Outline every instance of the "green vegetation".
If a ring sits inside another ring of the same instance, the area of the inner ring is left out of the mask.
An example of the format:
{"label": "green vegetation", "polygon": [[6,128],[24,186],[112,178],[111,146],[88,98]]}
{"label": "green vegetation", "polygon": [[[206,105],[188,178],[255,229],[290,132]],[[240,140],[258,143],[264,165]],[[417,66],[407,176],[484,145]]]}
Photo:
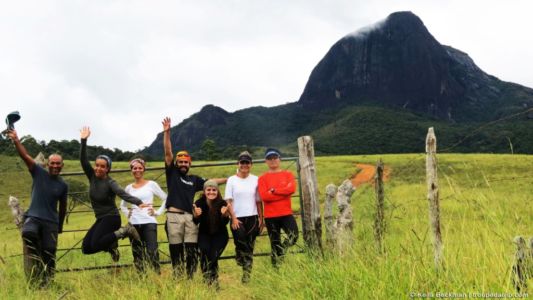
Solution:
{"label": "green vegetation", "polygon": [[[316,153],[320,155],[329,155],[397,153],[415,153],[423,151],[424,140],[428,127],[434,127],[439,141],[439,152],[458,153],[510,153],[533,154],[533,115],[521,114],[514,117],[496,122],[468,122],[454,123],[435,119],[426,115],[405,110],[362,103],[356,105],[340,104],[332,107],[313,110],[301,108],[296,102],[274,107],[254,107],[230,113],[211,105],[207,106],[172,129],[173,149],[178,150],[187,144],[187,149],[195,160],[233,160],[242,150],[247,150],[256,157],[261,157],[266,147],[278,147],[288,156],[294,156],[297,152],[296,138],[305,135],[312,135],[315,141]],[[31,136],[24,136],[23,143],[33,157],[41,151],[46,155],[53,153],[60,153],[67,159],[77,159],[80,145],[78,140],[45,142],[37,140]],[[88,157],[94,157],[98,154],[107,154],[115,161],[124,161],[140,155],[148,160],[163,159],[162,133],[155,140],[150,146],[136,152],[108,149],[101,146],[88,146]],[[0,137],[0,154],[15,155],[15,149],[11,142]],[[502,118],[515,114],[520,109],[516,108],[500,114]]]}
{"label": "green vegetation", "polygon": [[[313,136],[318,154],[327,155],[397,153],[414,153],[423,151],[424,140],[428,127],[435,127],[440,149],[455,153],[514,153],[533,154],[533,119],[525,113],[507,119],[503,119],[525,109],[514,108],[498,114],[500,121],[459,122],[455,123],[436,119],[424,114],[394,107],[379,106],[368,101],[364,103],[350,104],[340,103],[334,106],[307,110],[297,103],[291,103],[274,107],[254,107],[238,111],[231,114],[213,106],[207,106],[172,129],[172,141],[178,147],[185,144],[194,156],[206,159],[202,153],[205,141],[209,140],[215,142],[222,159],[234,158],[231,150],[237,145],[246,145],[250,147],[275,147],[286,148],[290,152],[297,153],[295,140],[300,136],[307,135]],[[163,153],[161,135],[151,145],[142,151],[157,158]],[[218,121],[211,123],[204,123],[213,119]]]}
{"label": "green vegetation", "polygon": [[[21,251],[19,233],[15,230],[1,230],[0,255],[6,263],[0,262],[0,299],[81,299],[286,299],[406,299],[413,293],[498,293],[514,293],[510,275],[514,252],[513,237],[519,235],[528,237],[533,235],[533,186],[530,174],[533,167],[533,156],[521,155],[461,154],[438,154],[441,204],[441,219],[446,269],[439,273],[434,271],[431,238],[428,228],[428,206],[426,198],[425,167],[425,156],[421,154],[403,154],[399,155],[372,155],[317,157],[317,170],[319,190],[323,199],[326,184],[339,184],[356,173],[355,163],[375,164],[380,157],[391,170],[391,175],[385,186],[386,200],[386,212],[385,255],[376,254],[373,237],[374,193],[371,185],[361,185],[352,198],[355,225],[353,233],[355,240],[353,247],[341,253],[327,249],[323,258],[313,258],[305,254],[289,255],[278,271],[272,269],[268,257],[255,258],[252,280],[247,286],[240,283],[241,272],[233,260],[222,260],[220,273],[221,291],[217,293],[203,285],[199,271],[194,281],[176,281],[171,277],[169,265],[163,265],[163,275],[150,274],[140,278],[133,269],[90,271],[75,273],[58,273],[53,285],[48,290],[32,290],[25,285],[21,257],[8,257]],[[0,198],[6,200],[10,193],[27,200],[29,193],[30,177],[17,158],[0,156],[1,185]],[[110,264],[111,260],[107,253],[85,256],[77,249],[60,260],[57,268]],[[192,169],[193,173],[208,177],[231,175],[236,171],[234,166]],[[95,219],[90,213],[71,215],[65,229],[87,228]],[[60,236],[60,248],[71,246],[83,237],[84,233],[65,233]],[[9,211],[5,208],[0,220],[1,228],[13,228]],[[258,239],[257,252],[269,252],[269,245],[266,236]],[[165,184],[163,171],[153,171],[146,176]],[[121,263],[132,261],[128,246],[121,249]],[[112,175],[123,185],[131,181],[130,175],[126,173]],[[64,171],[80,170],[77,161],[68,161]],[[234,247],[231,240],[223,255],[232,255]],[[254,173],[259,174],[266,168],[259,164],[254,167]],[[164,232],[160,226],[160,240],[165,241]],[[70,181],[86,182],[85,178],[79,177]],[[126,168],[126,163],[117,163],[116,168]],[[291,162],[284,162],[284,166],[295,169]],[[168,253],[167,244],[162,244],[160,249]],[[161,166],[159,161],[148,166]],[[160,259],[167,260],[164,254]]]}
{"label": "green vegetation", "polygon": [[[48,143],[44,141],[38,141],[30,135],[27,135],[20,138],[22,143],[30,154],[35,157],[40,151],[46,156],[55,153],[59,153],[66,159],[79,159],[80,144],[79,140],[64,140],[60,141],[52,140]],[[127,151],[123,151],[117,148],[111,149],[105,148],[101,146],[93,146],[89,145],[87,151],[89,157],[95,157],[99,154],[104,154],[110,156],[115,160],[122,161],[129,160],[134,157],[137,153]],[[15,147],[10,139],[0,136],[0,154],[15,156],[17,155]]]}

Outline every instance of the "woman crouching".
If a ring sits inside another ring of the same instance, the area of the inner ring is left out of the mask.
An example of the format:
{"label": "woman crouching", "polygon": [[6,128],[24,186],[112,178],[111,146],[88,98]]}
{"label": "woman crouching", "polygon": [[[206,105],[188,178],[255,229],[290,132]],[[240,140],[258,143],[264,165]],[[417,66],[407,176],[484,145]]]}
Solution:
{"label": "woman crouching", "polygon": [[219,289],[218,280],[218,261],[228,242],[228,234],[226,226],[229,221],[229,214],[228,205],[226,201],[222,199],[218,189],[218,184],[213,180],[209,180],[204,183],[203,194],[193,205],[193,210],[194,222],[199,225],[198,245],[200,252],[200,256],[201,268],[204,276],[204,280],[210,285],[214,286],[217,290]]}

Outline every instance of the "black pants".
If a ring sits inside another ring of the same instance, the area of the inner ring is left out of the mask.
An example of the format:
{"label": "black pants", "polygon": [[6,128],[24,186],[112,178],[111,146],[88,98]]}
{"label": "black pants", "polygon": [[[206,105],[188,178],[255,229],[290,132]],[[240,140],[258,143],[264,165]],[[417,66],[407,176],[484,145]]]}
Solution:
{"label": "black pants", "polygon": [[119,229],[121,224],[121,220],[120,216],[104,216],[106,217],[98,218],[89,230],[83,240],[82,247],[82,253],[87,254],[93,254],[102,251],[110,251],[113,245],[118,239],[114,233],[115,231]]}
{"label": "black pants", "polygon": [[57,247],[58,233],[58,224],[33,217],[26,217],[22,229],[22,235],[27,247],[31,265],[31,273],[27,274],[27,278],[31,283],[46,284],[52,279],[55,269],[55,259]]}
{"label": "black pants", "polygon": [[213,283],[217,281],[218,277],[218,260],[222,254],[228,242],[228,237],[227,233],[223,234],[219,234],[209,235],[200,233],[198,237],[198,245],[200,252],[200,259],[202,272],[205,279],[207,283]]}
{"label": "black pants", "polygon": [[139,234],[141,240],[137,241],[130,238],[130,240],[132,247],[132,252],[134,260],[134,264],[137,270],[141,272],[145,271],[145,265],[151,265],[155,272],[160,273],[160,269],[158,249],[157,236],[157,223],[149,223],[147,224],[135,224],[134,226]]}
{"label": "black pants", "polygon": [[186,267],[187,277],[190,279],[192,279],[196,270],[198,262],[198,250],[197,243],[184,243],[180,244],[169,244],[169,248],[171,260],[173,271],[175,277],[181,277],[184,273]]}
{"label": "black pants", "polygon": [[[265,222],[270,240],[272,255],[271,253],[272,265],[277,266],[282,259],[288,247],[289,247],[295,244],[298,238],[298,228],[295,219],[291,214],[286,216],[277,217],[271,218],[265,218]],[[282,242],[281,239],[281,229],[287,234],[287,238]]]}
{"label": "black pants", "polygon": [[237,230],[232,229],[233,238],[234,240],[237,264],[243,267],[243,271],[250,272],[252,268],[253,258],[253,252],[256,238],[259,234],[259,220],[257,215],[253,216],[243,217],[238,218],[242,223]]}

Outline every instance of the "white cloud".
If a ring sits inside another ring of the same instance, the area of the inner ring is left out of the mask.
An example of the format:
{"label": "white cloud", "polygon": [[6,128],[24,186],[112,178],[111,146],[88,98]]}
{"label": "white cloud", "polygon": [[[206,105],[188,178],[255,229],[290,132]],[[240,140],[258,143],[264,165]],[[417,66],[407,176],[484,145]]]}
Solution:
{"label": "white cloud", "polygon": [[22,120],[16,125],[21,134],[30,134],[39,139],[78,139],[78,128],[89,124],[94,131],[89,143],[127,150],[134,150],[147,146],[161,129],[161,118],[170,115],[175,125],[207,104],[214,104],[230,111],[258,105],[274,106],[298,99],[313,68],[335,42],[347,34],[385,18],[394,11],[411,10],[421,18],[430,31],[440,42],[467,52],[482,69],[505,80],[533,86],[529,70],[533,67],[532,38],[528,31],[533,22],[528,15],[533,5],[526,1],[514,1],[512,6],[505,2],[476,1],[288,1],[5,1],[0,2],[0,81],[1,117],[13,110],[21,111]]}

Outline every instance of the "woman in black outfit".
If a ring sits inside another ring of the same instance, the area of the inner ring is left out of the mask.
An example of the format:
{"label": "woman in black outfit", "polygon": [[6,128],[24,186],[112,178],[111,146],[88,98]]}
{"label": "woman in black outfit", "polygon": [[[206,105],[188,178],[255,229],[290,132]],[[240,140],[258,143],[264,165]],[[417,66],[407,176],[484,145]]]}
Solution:
{"label": "woman in black outfit", "polygon": [[228,233],[226,227],[229,221],[229,214],[228,205],[226,201],[222,199],[218,189],[218,184],[213,180],[209,180],[204,183],[203,195],[197,200],[193,206],[193,210],[194,222],[199,225],[198,246],[200,250],[200,255],[201,267],[205,280],[209,285],[213,285],[217,289],[219,289],[218,280],[218,260],[225,248],[228,242]]}
{"label": "woman in black outfit", "polygon": [[125,226],[121,228],[121,219],[115,201],[116,195],[125,200],[142,208],[148,206],[139,199],[125,192],[108,174],[111,168],[111,159],[105,155],[99,155],[96,159],[94,169],[89,163],[86,152],[87,140],[90,135],[90,131],[89,127],[83,127],[80,133],[81,143],[80,160],[83,170],[90,182],[89,195],[94,212],[97,220],[89,230],[84,238],[81,251],[85,254],[92,254],[102,251],[106,251],[110,253],[113,261],[119,261],[118,243],[118,239],[128,237],[139,240],[139,235],[133,226],[129,223]]}

